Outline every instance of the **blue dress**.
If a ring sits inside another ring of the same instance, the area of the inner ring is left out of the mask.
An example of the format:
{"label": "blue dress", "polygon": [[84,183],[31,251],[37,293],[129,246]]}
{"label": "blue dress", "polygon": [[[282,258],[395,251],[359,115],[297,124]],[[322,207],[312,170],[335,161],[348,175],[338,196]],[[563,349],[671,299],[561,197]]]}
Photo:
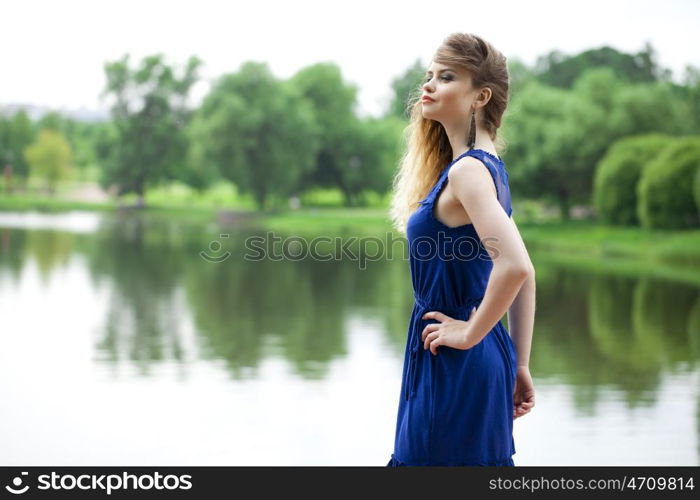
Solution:
{"label": "blue dress", "polygon": [[435,309],[455,319],[468,320],[472,307],[477,307],[483,298],[493,264],[472,223],[451,228],[435,218],[433,211],[435,201],[445,184],[450,167],[463,156],[469,155],[477,158],[486,166],[494,181],[499,202],[509,217],[512,212],[507,172],[502,161],[492,154],[480,149],[470,149],[445,167],[436,184],[408,219],[406,230],[409,247],[409,260],[414,296],[414,303],[408,329],[393,452],[387,466],[452,465],[514,466],[512,456],[515,452],[513,433],[513,396],[516,374],[516,349],[508,332],[500,320],[479,343],[466,350],[439,345],[436,356],[424,349],[421,334],[427,324],[440,321],[434,319],[422,319],[422,314]]}

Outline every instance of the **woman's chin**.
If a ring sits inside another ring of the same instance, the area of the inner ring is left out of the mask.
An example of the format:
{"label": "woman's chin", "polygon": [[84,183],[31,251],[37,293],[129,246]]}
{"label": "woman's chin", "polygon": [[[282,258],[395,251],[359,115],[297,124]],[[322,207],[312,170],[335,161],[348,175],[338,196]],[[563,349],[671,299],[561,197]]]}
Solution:
{"label": "woman's chin", "polygon": [[424,119],[428,119],[438,121],[439,116],[440,115],[424,108],[422,110],[422,115]]}

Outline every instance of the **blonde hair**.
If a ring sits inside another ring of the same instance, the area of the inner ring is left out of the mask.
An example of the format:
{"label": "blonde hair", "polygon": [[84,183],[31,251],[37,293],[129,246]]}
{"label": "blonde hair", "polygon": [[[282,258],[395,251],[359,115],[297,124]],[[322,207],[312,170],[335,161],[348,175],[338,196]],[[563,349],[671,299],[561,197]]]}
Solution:
{"label": "blonde hair", "polygon": [[[423,82],[409,93],[407,108],[410,112],[410,120],[404,131],[404,142],[408,145],[400,161],[399,169],[393,179],[393,191],[390,206],[390,216],[394,227],[405,235],[407,219],[434,185],[443,169],[452,161],[453,153],[444,129],[441,123],[423,117],[421,98]],[[496,135],[508,102],[509,78],[505,55],[477,35],[465,33],[452,33],[444,40],[435,53],[432,61],[466,70],[470,74],[474,88],[489,86],[492,96],[483,109],[483,116],[480,123],[487,131],[495,145],[499,156],[506,143]]]}

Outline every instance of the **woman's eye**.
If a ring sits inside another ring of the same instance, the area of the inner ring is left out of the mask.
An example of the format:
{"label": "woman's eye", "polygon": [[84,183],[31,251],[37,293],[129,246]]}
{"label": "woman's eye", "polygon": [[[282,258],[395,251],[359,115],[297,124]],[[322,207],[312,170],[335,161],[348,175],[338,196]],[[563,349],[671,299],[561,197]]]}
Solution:
{"label": "woman's eye", "polygon": [[[445,76],[439,78],[445,81],[449,81],[451,79],[448,77],[443,77]],[[431,78],[432,77],[427,77],[424,81],[427,83]]]}

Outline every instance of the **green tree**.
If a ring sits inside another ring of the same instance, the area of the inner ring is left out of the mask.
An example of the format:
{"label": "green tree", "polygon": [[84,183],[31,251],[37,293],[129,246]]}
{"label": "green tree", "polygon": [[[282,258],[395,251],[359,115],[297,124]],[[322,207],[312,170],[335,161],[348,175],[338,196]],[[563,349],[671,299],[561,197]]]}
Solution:
{"label": "green tree", "polygon": [[619,137],[655,132],[672,135],[683,135],[692,132],[683,100],[675,91],[672,83],[662,82],[656,82],[647,84],[640,84],[622,85],[616,93],[614,101],[605,104],[608,111],[608,119],[614,134]]}
{"label": "green tree", "polygon": [[186,104],[189,91],[198,78],[197,72],[201,62],[196,56],[190,57],[180,77],[175,74],[175,70],[166,64],[162,54],[147,56],[136,69],[129,68],[129,54],[120,60],[105,64],[107,84],[102,96],[114,98],[111,110],[114,127],[113,131],[102,134],[99,149],[102,155],[103,175],[100,181],[105,188],[116,183],[119,195],[130,192],[138,194],[138,206],[144,206],[144,194],[147,187],[167,180],[185,177],[186,165],[187,139],[185,132],[191,113]]}
{"label": "green tree", "polygon": [[613,48],[605,46],[584,51],[572,56],[567,56],[559,51],[553,51],[539,58],[535,65],[535,70],[540,81],[548,85],[564,88],[571,88],[582,74],[594,68],[607,68],[614,72],[621,80],[628,82],[648,83],[656,81],[666,81],[670,79],[670,74],[669,70],[661,68],[656,61],[657,57],[653,48],[650,44],[646,43],[644,49],[636,54],[628,54],[620,52]]}
{"label": "green tree", "polygon": [[347,163],[343,165],[341,184],[347,206],[357,206],[364,202],[366,193],[371,191],[383,196],[391,186],[391,182],[399,160],[401,132],[405,125],[404,120],[391,116],[384,118],[369,117],[359,121],[349,134],[345,143],[341,143],[337,154],[342,158],[347,158]]}
{"label": "green tree", "polygon": [[[579,182],[562,153],[562,143],[570,133],[561,129],[567,118],[567,110],[574,106],[570,93],[564,90],[543,85],[535,80],[526,85],[509,106],[504,117],[503,134],[508,143],[506,163],[514,166],[508,171],[513,191],[524,197],[543,198],[554,202],[561,206],[562,217],[568,217],[570,204],[577,191]],[[508,158],[514,159],[511,163]]]}
{"label": "green tree", "polygon": [[407,120],[410,115],[409,103],[415,98],[422,93],[422,87],[423,79],[428,66],[419,59],[417,59],[412,66],[407,69],[390,83],[393,92],[393,96],[389,104],[388,115],[400,118]]}
{"label": "green tree", "polygon": [[530,68],[521,60],[517,58],[509,58],[507,59],[509,78],[509,94],[512,96],[518,94],[522,88],[526,86],[529,82],[537,78],[537,76],[534,71]]}
{"label": "green tree", "polygon": [[59,180],[63,180],[69,177],[73,170],[72,159],[72,154],[69,143],[61,133],[53,130],[42,130],[38,136],[36,142],[27,147],[24,152],[25,159],[31,167],[31,172],[46,180],[48,191],[52,196],[55,192],[56,185]]}
{"label": "green tree", "polygon": [[683,228],[698,227],[700,223],[699,213],[693,194],[693,182],[700,169],[700,137],[689,136],[676,139],[669,143],[644,169],[637,185],[638,213],[639,220],[644,228]]}
{"label": "green tree", "polygon": [[[76,168],[76,174],[82,177],[88,176],[88,167],[93,169],[98,161],[96,154],[96,140],[99,129],[106,125],[100,122],[95,123],[79,121],[70,117],[62,115],[56,112],[51,112],[44,115],[38,120],[36,125],[40,129],[46,129],[58,131],[64,135],[70,144],[74,157],[74,164]],[[93,174],[90,172],[91,180]]]}
{"label": "green tree", "polygon": [[0,116],[0,171],[7,165],[10,165],[13,177],[24,183],[29,175],[29,166],[25,159],[23,152],[26,147],[33,142],[35,135],[35,129],[25,110],[19,110],[10,117],[4,118]]}
{"label": "green tree", "polygon": [[643,170],[674,138],[664,134],[654,133],[627,137],[618,140],[609,147],[605,155],[597,165],[594,178],[594,195],[593,200],[600,219],[610,224],[635,225],[639,224],[637,213],[637,186]]}
{"label": "green tree", "polygon": [[320,147],[316,156],[314,168],[303,175],[298,184],[300,192],[312,187],[336,187],[343,193],[347,205],[354,205],[362,184],[366,178],[367,166],[371,165],[366,156],[364,160],[357,152],[365,147],[361,144],[365,135],[362,126],[354,112],[358,87],[344,82],[339,67],[332,63],[320,63],[304,68],[292,77],[289,82],[313,107],[316,119],[320,127]]}
{"label": "green tree", "polygon": [[219,78],[193,118],[189,133],[192,146],[191,155],[196,177],[204,182],[219,175],[234,183],[242,193],[251,193],[259,209],[266,210],[278,205],[280,200],[297,193],[302,174],[312,169],[318,153],[320,132],[311,103],[303,97],[296,86],[276,80],[265,63],[246,62],[237,73],[225,75]]}
{"label": "green tree", "polygon": [[675,88],[680,94],[684,104],[683,108],[687,112],[683,121],[687,126],[690,133],[696,134],[700,134],[700,68],[690,65],[686,65],[683,84]]}
{"label": "green tree", "polygon": [[667,83],[629,84],[620,80],[610,68],[597,68],[584,72],[569,91],[530,81],[514,98],[506,113],[504,132],[509,144],[507,156],[515,158],[512,182],[521,195],[547,198],[556,202],[564,219],[568,219],[571,206],[575,203],[590,204],[595,169],[610,145],[622,137],[654,132],[677,134],[685,130],[682,106]]}

